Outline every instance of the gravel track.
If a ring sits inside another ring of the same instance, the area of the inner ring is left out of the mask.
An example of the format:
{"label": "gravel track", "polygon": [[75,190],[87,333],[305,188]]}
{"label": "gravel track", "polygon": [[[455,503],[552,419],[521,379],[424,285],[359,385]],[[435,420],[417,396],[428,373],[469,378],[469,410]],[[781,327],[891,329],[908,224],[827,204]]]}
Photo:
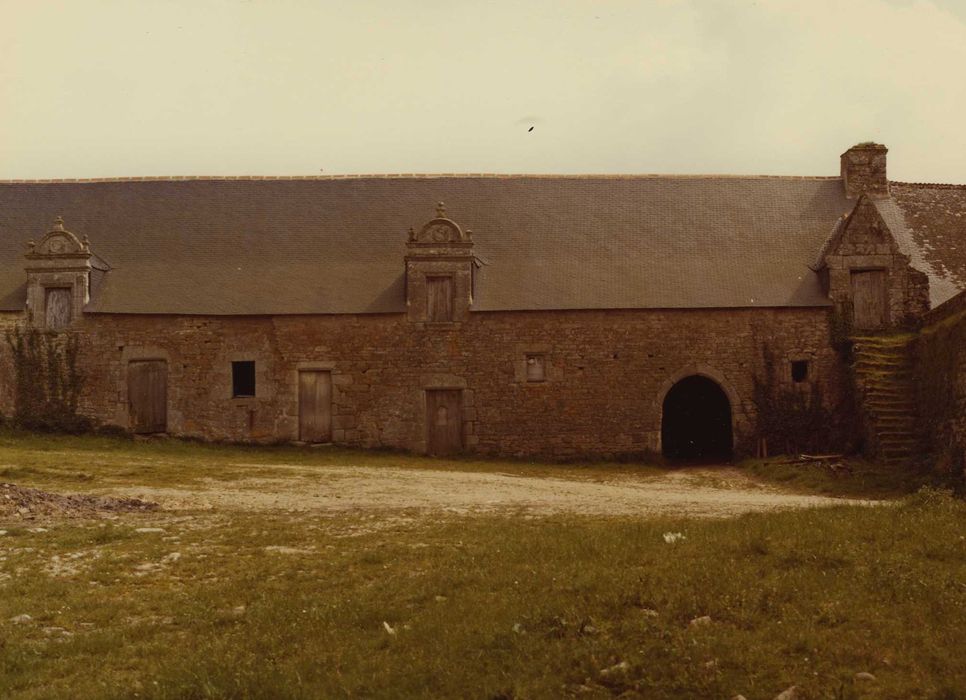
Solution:
{"label": "gravel track", "polygon": [[527,511],[535,514],[626,515],[683,515],[697,517],[726,517],[748,512],[850,504],[868,504],[873,502],[789,493],[757,481],[730,466],[685,468],[656,475],[595,475],[594,479],[516,475],[502,473],[372,467],[313,467],[310,474],[292,464],[293,474],[282,478],[254,478],[231,481],[206,480],[201,489],[155,488],[116,489],[111,492],[159,503],[165,510],[275,510],[331,512],[416,510],[465,514],[501,511]]}

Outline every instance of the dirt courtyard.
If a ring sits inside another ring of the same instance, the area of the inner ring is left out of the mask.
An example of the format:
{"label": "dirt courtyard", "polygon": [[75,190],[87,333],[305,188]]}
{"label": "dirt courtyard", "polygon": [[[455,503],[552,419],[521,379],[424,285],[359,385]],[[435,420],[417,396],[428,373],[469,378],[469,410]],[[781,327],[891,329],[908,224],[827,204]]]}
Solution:
{"label": "dirt courtyard", "polygon": [[[359,466],[313,466],[275,465],[271,468],[290,473],[270,478],[244,478],[231,481],[204,479],[200,488],[156,487],[126,487],[101,491],[113,496],[132,496],[159,503],[164,510],[209,510],[355,512],[380,512],[409,510],[469,514],[502,511],[522,511],[537,515],[566,513],[584,515],[684,515],[696,517],[727,517],[747,512],[860,503],[864,501],[789,493],[757,481],[739,470],[727,466],[690,468],[637,475],[590,473],[586,475],[534,476],[487,472]],[[261,467],[239,463],[239,467]]]}

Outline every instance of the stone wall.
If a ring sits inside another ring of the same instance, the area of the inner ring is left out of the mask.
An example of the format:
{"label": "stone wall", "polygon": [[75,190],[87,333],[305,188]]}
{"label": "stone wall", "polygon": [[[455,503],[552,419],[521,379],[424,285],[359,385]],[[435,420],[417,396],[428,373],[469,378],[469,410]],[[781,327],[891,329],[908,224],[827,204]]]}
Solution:
{"label": "stone wall", "polygon": [[841,155],[840,159],[841,173],[846,192],[846,196],[851,199],[857,198],[864,193],[873,198],[884,198],[889,196],[889,185],[887,177],[887,154],[888,150],[884,145],[868,142],[854,146]]}
{"label": "stone wall", "polygon": [[[827,309],[751,309],[743,310],[663,310],[516,312],[473,312],[464,322],[437,326],[409,322],[405,314],[325,316],[219,317],[88,315],[77,328],[82,339],[82,366],[88,380],[81,411],[101,421],[128,427],[126,372],[131,359],[165,359],[168,363],[168,424],[170,433],[207,439],[272,441],[298,438],[297,372],[308,367],[333,371],[333,440],[346,445],[424,450],[426,439],[424,391],[432,387],[463,388],[464,442],[468,450],[491,455],[541,455],[559,458],[659,451],[662,397],[675,381],[691,374],[705,374],[719,383],[731,399],[737,448],[747,451],[755,428],[754,377],[765,378],[763,347],[767,346],[776,361],[778,382],[791,384],[790,362],[809,360],[809,382],[818,382],[829,403],[838,401],[845,384],[838,358],[830,347]],[[231,397],[231,361],[256,361],[256,396],[236,399]],[[545,366],[545,382],[527,382],[526,356],[539,354]],[[11,412],[9,397],[2,395],[4,413]]]}
{"label": "stone wall", "polygon": [[923,327],[918,337],[915,379],[922,433],[941,464],[952,469],[963,470],[966,450],[966,291],[933,310],[927,317],[928,324]]}
{"label": "stone wall", "polygon": [[929,308],[929,288],[927,275],[911,267],[909,257],[902,254],[886,223],[869,198],[863,198],[844,222],[843,227],[824,256],[824,278],[829,296],[840,316],[849,320],[852,315],[852,284],[851,275],[853,271],[879,269],[885,272],[888,298],[888,317],[883,329],[916,326],[922,316]]}
{"label": "stone wall", "polygon": [[15,390],[14,373],[10,349],[7,339],[7,333],[18,326],[23,326],[26,320],[24,313],[8,312],[0,312],[0,415],[9,417],[13,414]]}

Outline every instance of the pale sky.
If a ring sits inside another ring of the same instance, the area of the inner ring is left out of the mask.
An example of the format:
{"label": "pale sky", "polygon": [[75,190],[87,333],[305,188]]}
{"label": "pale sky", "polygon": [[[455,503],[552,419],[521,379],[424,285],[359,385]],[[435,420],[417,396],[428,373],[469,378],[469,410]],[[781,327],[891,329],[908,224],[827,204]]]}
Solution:
{"label": "pale sky", "polygon": [[697,173],[837,175],[839,154],[853,143],[873,140],[889,146],[889,177],[894,180],[966,183],[966,0],[668,0],[604,1],[314,0],[0,0],[0,179],[197,175],[297,175],[432,172],[571,173]]}

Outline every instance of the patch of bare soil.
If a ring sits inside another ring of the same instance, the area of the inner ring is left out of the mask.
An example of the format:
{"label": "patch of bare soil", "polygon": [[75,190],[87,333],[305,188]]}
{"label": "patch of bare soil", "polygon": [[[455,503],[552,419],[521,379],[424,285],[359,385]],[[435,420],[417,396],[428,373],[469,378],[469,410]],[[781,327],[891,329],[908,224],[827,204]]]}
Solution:
{"label": "patch of bare soil", "polygon": [[84,495],[76,494],[62,495],[8,483],[0,483],[0,518],[8,517],[30,519],[41,517],[92,517],[102,513],[141,512],[153,511],[159,508],[158,504],[135,498]]}
{"label": "patch of bare soil", "polygon": [[866,501],[793,494],[756,481],[738,470],[727,467],[684,469],[657,475],[606,475],[597,479],[554,477],[537,477],[498,473],[347,466],[343,467],[320,467],[279,478],[242,479],[230,482],[207,480],[203,489],[139,488],[134,493],[159,503],[166,509],[318,512],[322,513],[403,511],[411,509],[459,514],[507,511],[541,514],[568,513],[586,515],[680,515],[696,517],[726,517],[754,511],[826,506]]}

